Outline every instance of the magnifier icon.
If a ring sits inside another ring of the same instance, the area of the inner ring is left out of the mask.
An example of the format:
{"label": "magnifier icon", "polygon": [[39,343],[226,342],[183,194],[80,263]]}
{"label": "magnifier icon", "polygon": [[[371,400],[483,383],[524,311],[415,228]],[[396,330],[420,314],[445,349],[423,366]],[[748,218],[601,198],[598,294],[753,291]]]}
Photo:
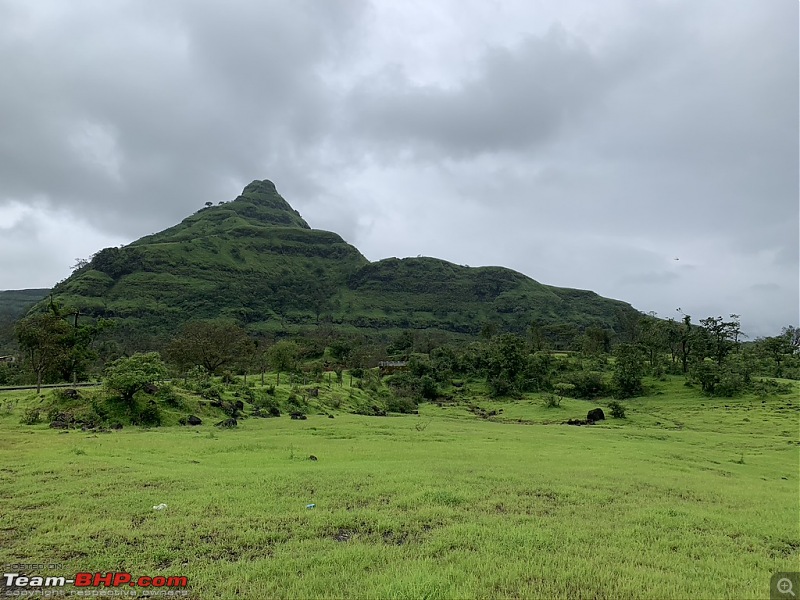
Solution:
{"label": "magnifier icon", "polygon": [[776,587],[779,593],[786,595],[789,595],[794,598],[796,596],[793,590],[793,586],[792,582],[789,578],[785,578],[785,577],[778,580]]}

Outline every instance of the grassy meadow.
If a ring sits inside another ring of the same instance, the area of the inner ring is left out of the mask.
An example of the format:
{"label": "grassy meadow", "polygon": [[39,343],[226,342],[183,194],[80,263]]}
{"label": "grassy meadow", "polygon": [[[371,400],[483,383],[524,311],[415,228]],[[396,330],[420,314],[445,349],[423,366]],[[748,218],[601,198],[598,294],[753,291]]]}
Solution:
{"label": "grassy meadow", "polygon": [[[370,417],[339,412],[309,415],[307,420],[247,418],[234,430],[219,430],[206,418],[200,427],[125,428],[111,433],[51,430],[46,424],[20,425],[22,412],[40,399],[30,392],[0,392],[0,561],[4,563],[62,563],[55,576],[82,571],[128,571],[135,575],[187,576],[190,598],[679,598],[767,598],[773,571],[800,570],[798,395],[708,399],[676,379],[649,382],[649,396],[624,402],[628,417],[580,427],[560,424],[604,403],[564,399],[560,408],[545,408],[538,394],[503,403],[474,397],[469,402],[420,405],[419,414]],[[467,408],[475,403],[498,414],[486,420]]]}

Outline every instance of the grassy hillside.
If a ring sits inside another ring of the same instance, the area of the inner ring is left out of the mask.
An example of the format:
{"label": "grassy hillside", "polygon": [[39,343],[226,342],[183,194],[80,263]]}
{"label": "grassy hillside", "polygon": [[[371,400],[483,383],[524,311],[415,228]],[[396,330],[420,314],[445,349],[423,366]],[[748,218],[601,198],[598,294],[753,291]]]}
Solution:
{"label": "grassy hillside", "polygon": [[[583,415],[596,404],[566,399],[560,408],[544,409],[540,395],[529,394],[517,401],[490,401],[471,383],[464,391],[464,401],[421,405],[419,415],[368,417],[335,411],[335,419],[316,413],[304,420],[245,418],[236,430],[222,431],[205,422],[200,427],[127,428],[117,432],[58,432],[43,425],[19,425],[20,415],[41,400],[27,392],[0,394],[0,455],[4,510],[0,516],[0,562],[56,562],[63,566],[45,574],[123,570],[135,576],[187,576],[190,598],[356,597],[379,598],[766,598],[772,572],[797,570],[800,535],[797,522],[798,454],[797,395],[712,400],[687,387],[679,377],[647,383],[653,394],[625,402],[628,417],[577,428],[560,423]],[[315,402],[328,403],[349,391],[346,377],[344,388],[323,388]],[[468,409],[474,403],[499,414],[488,420]]]}
{"label": "grassy hillside", "polygon": [[143,348],[170,334],[186,320],[221,317],[235,319],[253,331],[291,332],[326,320],[341,328],[370,333],[410,329],[426,329],[456,335],[476,335],[488,324],[497,329],[523,332],[531,323],[566,324],[581,328],[593,323],[614,332],[637,312],[625,303],[603,298],[591,292],[549,287],[507,268],[467,268],[433,258],[389,259],[371,263],[337,234],[313,229],[284,201],[270,181],[256,181],[247,186],[241,195],[233,201],[202,209],[173,227],[120,248],[106,248],[95,255],[91,262],[53,289],[59,301],[93,315],[117,319],[116,337],[141,338]]}
{"label": "grassy hillside", "polygon": [[0,355],[10,351],[14,346],[13,324],[35,304],[48,294],[49,290],[45,289],[27,289],[25,290],[14,290],[0,291]]}
{"label": "grassy hillside", "polygon": [[568,323],[581,327],[595,324],[612,330],[619,327],[619,314],[633,312],[628,304],[600,297],[594,292],[547,286],[510,269],[495,267],[465,267],[434,258],[391,258],[364,266],[350,278],[347,292],[344,297],[347,309],[341,317],[346,323],[349,315],[359,315],[351,323],[360,326],[383,328],[435,328],[477,336],[487,323],[495,323],[499,330],[523,332],[534,322],[546,324]]}

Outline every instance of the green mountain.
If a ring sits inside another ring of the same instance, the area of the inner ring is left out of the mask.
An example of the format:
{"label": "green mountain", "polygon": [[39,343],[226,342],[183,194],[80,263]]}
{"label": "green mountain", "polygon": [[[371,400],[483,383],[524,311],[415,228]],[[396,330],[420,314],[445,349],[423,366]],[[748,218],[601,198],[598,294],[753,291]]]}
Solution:
{"label": "green mountain", "polygon": [[169,336],[186,320],[230,317],[256,332],[294,331],[326,322],[338,328],[372,334],[388,330],[421,329],[476,336],[488,323],[496,330],[525,331],[533,322],[553,326],[571,326],[580,329],[593,324],[614,332],[639,313],[626,303],[600,297],[594,292],[546,286],[510,269],[495,267],[468,268],[433,258],[387,259],[372,263],[335,233],[312,229],[278,193],[271,181],[253,181],[235,200],[201,209],[172,228],[142,238],[125,247],[102,249],[84,266],[54,288],[53,295],[60,303],[97,317],[117,319],[116,335],[140,339],[143,345]]}
{"label": "green mountain", "polygon": [[49,290],[45,289],[27,289],[23,290],[16,290],[0,291],[0,356],[14,349],[14,323],[20,318],[34,305],[41,300],[48,294]]}

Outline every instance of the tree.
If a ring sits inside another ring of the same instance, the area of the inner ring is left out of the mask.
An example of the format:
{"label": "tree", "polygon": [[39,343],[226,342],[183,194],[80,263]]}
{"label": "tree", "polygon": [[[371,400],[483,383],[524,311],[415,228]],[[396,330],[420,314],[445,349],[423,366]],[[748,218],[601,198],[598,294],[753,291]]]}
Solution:
{"label": "tree", "polygon": [[792,349],[792,354],[800,352],[800,327],[791,326],[787,326],[782,329],[781,336],[785,337],[789,344]]}
{"label": "tree", "polygon": [[347,340],[341,338],[330,343],[329,350],[331,357],[338,362],[345,365],[353,352],[353,345]]}
{"label": "tree", "polygon": [[588,355],[598,355],[610,351],[610,338],[607,331],[600,327],[594,325],[586,328],[581,340],[581,351]]}
{"label": "tree", "polygon": [[36,375],[37,385],[37,395],[40,391],[43,378],[46,373],[55,371],[67,358],[73,343],[71,327],[53,311],[52,312],[35,314],[20,321],[16,328],[17,340],[26,360]]}
{"label": "tree", "polygon": [[627,398],[635,396],[641,393],[643,389],[642,381],[642,377],[644,373],[644,357],[639,347],[632,344],[620,344],[615,348],[614,353],[616,359],[612,379],[612,383],[616,397]]}
{"label": "tree", "polygon": [[682,370],[684,374],[688,373],[688,363],[692,348],[692,344],[693,332],[690,315],[684,315],[682,323],[679,327],[679,330],[677,335],[678,341],[678,350],[681,360],[682,366]]}
{"label": "tree", "polygon": [[212,320],[208,321],[196,321],[185,324],[178,335],[169,344],[167,352],[170,361],[183,370],[198,365],[202,366],[210,372],[214,373],[225,367],[229,367],[237,362],[248,351],[250,342],[245,331],[233,322],[221,320]]}
{"label": "tree", "polygon": [[501,396],[520,392],[523,385],[523,377],[527,363],[527,354],[524,340],[516,334],[504,334],[492,340],[487,363],[487,381],[493,396]]}
{"label": "tree", "polygon": [[776,377],[784,377],[783,368],[784,362],[792,356],[794,352],[790,336],[785,334],[778,336],[765,338],[757,341],[757,346],[761,354],[772,360],[775,364],[775,368],[772,374]]}
{"label": "tree", "polygon": [[268,359],[270,364],[277,372],[277,385],[280,385],[280,373],[286,371],[292,371],[296,366],[299,349],[298,345],[292,341],[282,340],[273,345],[268,351]]}
{"label": "tree", "polygon": [[707,334],[710,345],[710,350],[711,354],[716,360],[718,365],[721,365],[727,355],[738,345],[741,334],[739,315],[731,314],[730,321],[724,321],[722,317],[709,317],[700,321]]}
{"label": "tree", "polygon": [[167,370],[158,352],[138,353],[131,356],[120,358],[114,361],[107,367],[104,382],[105,386],[110,390],[118,393],[124,402],[131,405],[135,394],[149,385],[166,377]]}
{"label": "tree", "polygon": [[651,313],[647,316],[641,318],[639,328],[639,343],[647,353],[648,361],[652,370],[655,370],[661,356],[669,346],[668,339],[668,331],[669,323],[656,318],[655,313]]}

